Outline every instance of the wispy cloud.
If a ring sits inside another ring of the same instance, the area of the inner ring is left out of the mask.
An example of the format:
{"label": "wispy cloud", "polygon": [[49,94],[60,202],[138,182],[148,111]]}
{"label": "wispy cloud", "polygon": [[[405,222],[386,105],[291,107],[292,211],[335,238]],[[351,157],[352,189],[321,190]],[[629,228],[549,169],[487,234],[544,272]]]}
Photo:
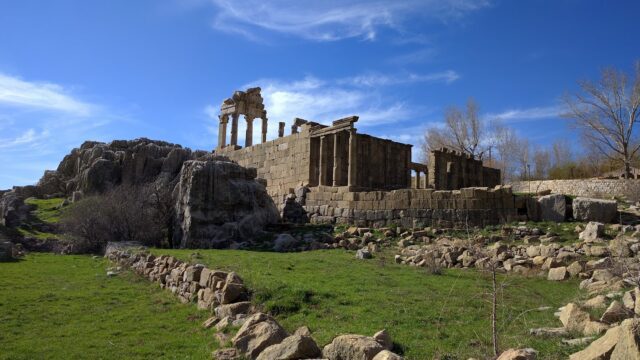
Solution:
{"label": "wispy cloud", "polygon": [[[89,139],[102,140],[109,135],[104,130],[104,126],[123,119],[111,113],[105,107],[86,101],[63,85],[40,81],[29,81],[19,77],[0,73],[0,189],[15,185],[23,185],[36,182],[44,170],[55,166],[70,149]],[[23,165],[30,164],[29,168]]]}
{"label": "wispy cloud", "polygon": [[338,83],[357,86],[374,87],[396,85],[414,83],[436,83],[440,82],[449,84],[457,80],[461,77],[456,71],[450,70],[446,70],[446,71],[423,74],[417,74],[413,73],[394,75],[388,75],[376,73],[371,73],[342,79],[338,80]]}
{"label": "wispy cloud", "polygon": [[29,82],[19,78],[0,73],[0,104],[23,108],[27,108],[58,111],[78,116],[90,116],[95,108],[90,104],[81,101],[73,97],[68,90],[59,85],[45,82]]}
{"label": "wispy cloud", "polygon": [[486,114],[486,118],[500,120],[508,122],[522,122],[543,119],[547,119],[558,118],[565,111],[564,107],[557,105],[552,106],[512,109],[507,110],[500,113],[492,113]]}
{"label": "wispy cloud", "polygon": [[214,29],[241,34],[253,40],[259,38],[258,33],[265,30],[317,41],[333,41],[348,38],[360,38],[373,41],[382,28],[402,30],[408,20],[417,17],[439,21],[448,21],[489,5],[489,0],[412,0],[398,1],[376,0],[327,0],[323,1],[305,0],[279,0],[266,2],[261,0],[232,1],[228,0],[212,0],[218,11],[213,23]]}

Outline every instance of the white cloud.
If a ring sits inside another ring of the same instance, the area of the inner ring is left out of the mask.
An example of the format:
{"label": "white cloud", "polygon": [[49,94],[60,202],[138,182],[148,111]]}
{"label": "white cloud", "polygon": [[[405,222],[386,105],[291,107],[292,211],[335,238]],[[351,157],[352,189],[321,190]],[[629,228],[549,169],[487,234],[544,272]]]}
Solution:
{"label": "white cloud", "polygon": [[564,107],[555,105],[554,106],[538,107],[519,109],[511,109],[498,113],[491,113],[485,116],[489,119],[496,119],[508,122],[522,122],[541,119],[559,118],[564,111]]}
{"label": "white cloud", "polygon": [[383,74],[373,73],[338,80],[339,83],[344,84],[348,84],[356,86],[364,86],[368,87],[396,85],[414,83],[433,83],[442,82],[448,84],[454,82],[460,78],[460,75],[456,72],[452,70],[446,70],[446,71],[424,74],[417,74],[413,73],[397,75],[392,76]]}
{"label": "white cloud", "polygon": [[377,0],[276,0],[272,1],[254,0],[235,1],[229,0],[212,0],[218,11],[213,23],[214,29],[241,34],[253,40],[257,39],[261,29],[318,41],[331,41],[349,38],[375,39],[381,27],[402,30],[408,19],[418,17],[440,21],[446,21],[460,17],[472,11],[488,6],[490,0],[409,0],[399,1]]}
{"label": "white cloud", "polygon": [[31,82],[25,81],[19,78],[0,73],[0,104],[8,105],[22,108],[57,111],[78,116],[90,116],[95,108],[90,104],[81,101],[70,95],[68,90],[59,85],[45,82]]}

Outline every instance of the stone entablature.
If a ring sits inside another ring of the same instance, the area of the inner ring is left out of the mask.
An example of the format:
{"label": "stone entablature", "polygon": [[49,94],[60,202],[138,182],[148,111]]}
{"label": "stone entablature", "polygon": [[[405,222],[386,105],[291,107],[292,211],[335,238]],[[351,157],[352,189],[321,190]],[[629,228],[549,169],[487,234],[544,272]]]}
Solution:
{"label": "stone entablature", "polygon": [[450,191],[427,189],[402,189],[390,191],[379,191],[355,192],[346,187],[330,187],[321,186],[312,188],[306,199],[305,208],[309,215],[311,222],[322,223],[353,224],[359,226],[384,227],[394,224],[409,228],[430,226],[463,228],[467,226],[483,226],[517,220],[517,212],[515,200],[510,187],[499,186],[495,188],[477,187]]}
{"label": "stone entablature", "polygon": [[268,123],[267,113],[264,106],[260,87],[250,88],[245,91],[236,91],[232,97],[224,100],[222,104],[219,119],[218,148],[222,148],[226,146],[227,126],[230,116],[232,121],[230,146],[234,148],[238,146],[237,142],[238,136],[238,123],[240,115],[244,115],[247,124],[245,142],[245,147],[249,147],[253,145],[253,120],[259,117],[262,121],[261,138],[262,143],[266,142],[267,127]]}

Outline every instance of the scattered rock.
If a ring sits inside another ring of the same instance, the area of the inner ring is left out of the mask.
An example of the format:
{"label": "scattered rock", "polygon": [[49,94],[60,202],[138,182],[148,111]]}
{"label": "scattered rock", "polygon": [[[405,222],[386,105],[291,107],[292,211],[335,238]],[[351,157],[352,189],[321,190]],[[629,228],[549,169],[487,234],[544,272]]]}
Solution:
{"label": "scattered rock", "polygon": [[618,322],[623,320],[630,316],[629,311],[618,301],[614,299],[609,306],[603,314],[600,321],[606,324],[610,324]]}
{"label": "scattered rock", "polygon": [[533,349],[529,348],[523,349],[508,349],[501,353],[497,360],[537,360],[537,351]]}
{"label": "scattered rock", "polygon": [[364,248],[357,250],[356,254],[356,258],[359,259],[370,259],[372,258],[372,254],[371,253],[368,249]]}
{"label": "scattered rock", "polygon": [[562,323],[566,329],[570,331],[574,331],[582,333],[587,322],[589,322],[590,318],[588,313],[579,308],[579,306],[573,303],[569,303],[561,309],[559,318]]}
{"label": "scattered rock", "polygon": [[570,355],[570,360],[605,360],[610,359],[610,355],[617,343],[620,332],[620,327],[615,327],[610,329],[601,337],[594,341],[585,349],[579,352]]}
{"label": "scattered rock", "polygon": [[384,350],[380,352],[371,360],[403,360],[403,357],[392,352],[388,350]]}
{"label": "scattered rock", "polygon": [[579,234],[579,239],[586,242],[592,242],[596,241],[604,235],[604,230],[605,228],[603,223],[590,221],[586,226],[584,231]]}
{"label": "scattered rock", "polygon": [[236,360],[240,359],[240,356],[235,348],[222,348],[224,349],[219,349],[214,351],[212,354],[212,358],[215,360]]}
{"label": "scattered rock", "polygon": [[220,305],[214,309],[216,316],[220,319],[233,316],[240,314],[247,314],[251,312],[252,307],[251,302],[246,301],[244,302],[239,302],[237,303]]}
{"label": "scattered rock", "polygon": [[373,337],[378,343],[382,345],[385,349],[390,350],[393,348],[393,343],[392,339],[390,335],[385,329],[382,330],[374,334]]}
{"label": "scattered rock", "polygon": [[261,313],[257,313],[247,319],[232,340],[234,347],[252,359],[256,359],[262,351],[272,345],[281,343],[288,336],[286,332],[274,319],[267,315]]}
{"label": "scattered rock", "polygon": [[281,343],[272,345],[262,351],[257,358],[257,360],[286,360],[309,359],[317,358],[321,355],[321,351],[313,339],[309,336],[293,335],[284,339]]}
{"label": "scattered rock", "polygon": [[567,335],[568,333],[567,328],[566,330],[563,326],[558,328],[534,328],[529,331],[530,335],[542,337],[562,337]]}
{"label": "scattered rock", "polygon": [[323,357],[332,360],[371,360],[381,351],[385,350],[383,346],[378,343],[374,338],[360,335],[353,335],[342,335],[334,338],[332,342],[324,347],[322,353]]}
{"label": "scattered rock", "polygon": [[567,270],[567,268],[563,266],[564,267],[558,267],[550,269],[548,275],[548,280],[555,281],[560,281],[568,279],[570,274]]}

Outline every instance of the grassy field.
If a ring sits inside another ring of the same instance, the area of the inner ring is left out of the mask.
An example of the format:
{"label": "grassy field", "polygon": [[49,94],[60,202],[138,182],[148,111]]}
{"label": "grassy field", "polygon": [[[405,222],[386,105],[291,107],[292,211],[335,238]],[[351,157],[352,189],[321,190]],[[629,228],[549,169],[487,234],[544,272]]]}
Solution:
{"label": "grassy field", "polygon": [[21,261],[0,264],[0,359],[146,359],[157,358],[180,359],[209,359],[214,343],[211,332],[203,330],[200,323],[208,316],[191,305],[182,305],[168,292],[140,277],[127,273],[111,278],[106,277],[107,262],[101,258],[93,259],[89,256],[62,256],[50,254],[31,254]]}
{"label": "grassy field", "polygon": [[[403,353],[407,359],[466,359],[471,356],[483,358],[491,354],[489,275],[473,270],[446,270],[443,275],[432,275],[423,269],[393,263],[393,253],[388,252],[368,261],[355,261],[354,253],[341,250],[314,251],[299,253],[280,253],[222,250],[176,250],[156,249],[156,254],[170,254],[195,263],[205,263],[211,268],[237,271],[254,291],[253,300],[276,317],[290,331],[307,324],[320,345],[327,344],[335,335],[346,333],[371,334],[386,327],[396,342],[396,352]],[[197,311],[194,305],[182,305],[168,292],[131,273],[125,273],[113,278],[106,277],[107,261],[86,256],[61,256],[50,254],[31,254],[21,261],[0,264],[0,359],[160,358],[191,359],[208,358],[215,345],[212,330],[203,330],[199,324],[207,317],[206,312]],[[564,359],[577,349],[561,345],[559,340],[534,338],[528,335],[529,328],[561,325],[552,313],[559,307],[581,296],[576,281],[550,282],[543,278],[527,278],[511,275],[499,279],[504,288],[499,294],[498,322],[501,348],[527,346],[539,350],[541,359]],[[59,219],[61,199],[31,201],[36,208],[32,214],[36,222],[55,223]],[[557,232],[570,235],[568,227]],[[555,224],[540,224],[543,229]]]}
{"label": "grassy field", "polygon": [[[195,256],[193,250],[155,250],[159,254],[169,253],[186,260],[206,264],[210,267],[237,271],[254,291],[254,302],[264,305],[264,310],[274,314],[287,330],[292,331],[303,325],[309,326],[316,340],[323,345],[340,333],[372,334],[383,328],[388,329],[397,344],[396,351],[401,352],[409,359],[465,359],[471,356],[483,357],[491,353],[489,282],[487,275],[473,270],[448,270],[442,275],[431,275],[422,269],[394,264],[392,255],[367,261],[355,261],[353,252],[334,250],[281,254],[277,253],[221,250],[199,250]],[[562,345],[558,339],[545,339],[533,338],[528,335],[529,328],[562,325],[553,315],[554,310],[581,295],[575,281],[558,283],[539,278],[527,278],[511,276],[499,278],[505,289],[500,292],[499,323],[501,348],[527,346],[538,349],[542,359],[563,359],[577,349]],[[546,306],[552,307],[546,311],[535,310]]]}

